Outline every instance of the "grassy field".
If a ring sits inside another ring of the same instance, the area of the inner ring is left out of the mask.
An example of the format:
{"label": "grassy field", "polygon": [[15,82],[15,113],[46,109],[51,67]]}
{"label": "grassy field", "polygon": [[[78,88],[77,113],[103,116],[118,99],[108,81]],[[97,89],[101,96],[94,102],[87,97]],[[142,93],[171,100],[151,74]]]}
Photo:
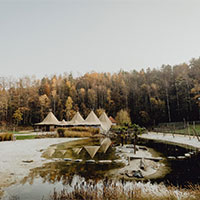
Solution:
{"label": "grassy field", "polygon": [[194,125],[196,126],[190,125],[189,124],[189,128],[181,129],[177,130],[179,129],[175,130],[175,133],[180,134],[189,134],[194,135],[193,128],[195,129],[198,135],[200,135],[200,125]]}
{"label": "grassy field", "polygon": [[199,135],[200,137],[200,124],[196,124],[195,126],[190,124],[189,127],[188,129],[188,127],[186,128],[179,129],[175,127],[171,126],[165,127],[167,126],[163,127],[159,127],[157,128],[156,126],[155,130],[159,132],[166,133],[182,134],[185,135],[185,134],[188,135],[195,135],[194,131],[193,130],[194,128],[198,136]]}

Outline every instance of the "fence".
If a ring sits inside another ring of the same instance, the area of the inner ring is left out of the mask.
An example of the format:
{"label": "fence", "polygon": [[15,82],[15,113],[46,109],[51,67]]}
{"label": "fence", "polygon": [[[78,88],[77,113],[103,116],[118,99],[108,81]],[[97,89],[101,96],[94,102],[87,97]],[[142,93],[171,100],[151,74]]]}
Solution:
{"label": "fence", "polygon": [[156,132],[166,133],[179,134],[192,135],[196,136],[199,135],[198,131],[200,131],[200,121],[192,121],[188,122],[185,121],[181,122],[177,122],[165,123],[161,123],[156,127],[152,130]]}

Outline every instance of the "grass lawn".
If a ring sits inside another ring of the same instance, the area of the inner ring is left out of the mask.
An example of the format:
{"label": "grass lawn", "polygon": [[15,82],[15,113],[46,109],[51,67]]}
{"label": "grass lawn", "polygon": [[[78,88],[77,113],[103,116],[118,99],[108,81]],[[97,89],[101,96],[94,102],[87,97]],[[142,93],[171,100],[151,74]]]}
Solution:
{"label": "grass lawn", "polygon": [[[189,131],[188,133],[188,128],[182,129],[177,129],[175,130],[175,134],[189,134],[194,135],[193,128],[192,130],[193,126],[194,125],[189,125]],[[199,125],[195,125],[195,129],[198,135],[200,135],[200,125],[198,124]],[[172,134],[173,130],[172,128],[170,132],[171,132]]]}
{"label": "grass lawn", "polygon": [[35,139],[36,135],[19,135],[21,136],[16,136],[16,140],[20,140],[31,139]]}

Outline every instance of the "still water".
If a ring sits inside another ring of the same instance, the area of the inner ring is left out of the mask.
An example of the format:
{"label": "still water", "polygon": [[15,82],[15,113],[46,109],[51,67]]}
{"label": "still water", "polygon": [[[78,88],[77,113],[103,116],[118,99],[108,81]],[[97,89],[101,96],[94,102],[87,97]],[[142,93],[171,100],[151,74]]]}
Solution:
{"label": "still water", "polygon": [[[194,149],[181,147],[164,143],[159,143],[152,141],[141,141],[144,145],[152,148],[159,152],[162,152],[163,156],[166,158],[166,160],[165,164],[171,168],[171,172],[161,179],[151,180],[152,181],[159,182],[163,182],[166,184],[178,186],[186,187],[191,184],[189,183],[195,184],[199,184],[200,182],[200,153],[195,151]],[[171,159],[167,159],[169,156],[173,156],[177,157],[179,156],[183,156],[187,153],[193,153],[190,158],[180,159],[174,159],[176,160]]]}
{"label": "still water", "polygon": [[[63,158],[83,159],[84,160],[91,159],[86,152],[82,151],[77,156],[72,149],[81,147],[86,144],[93,145],[98,144],[98,140],[83,140],[77,142],[65,143],[51,147],[56,150],[51,157],[58,159],[43,166],[32,170],[31,170],[30,174],[22,180],[21,184],[11,186],[6,189],[6,195],[3,199],[36,200],[47,199],[53,193],[54,189],[58,192],[65,188],[69,191],[76,183],[80,183],[83,178],[87,180],[91,179],[97,181],[103,179],[109,170],[121,168],[123,164],[92,164],[84,162],[79,163],[75,162],[63,161]],[[165,159],[164,164],[171,168],[171,172],[164,177],[150,180],[156,183],[164,182],[166,184],[180,185],[184,187],[191,183],[196,184],[200,182],[200,167],[199,154],[195,154],[190,158],[186,158],[182,160],[171,160],[166,158],[169,156],[181,156],[189,152],[193,152],[193,150],[162,143],[155,143],[152,141],[148,141],[140,140],[139,144],[155,149]],[[119,159],[115,154],[114,148],[109,148],[105,155],[100,152],[93,158],[100,161],[102,159],[109,160]],[[43,154],[44,157],[49,158],[46,150]],[[64,149],[67,150],[64,155],[60,152]]]}

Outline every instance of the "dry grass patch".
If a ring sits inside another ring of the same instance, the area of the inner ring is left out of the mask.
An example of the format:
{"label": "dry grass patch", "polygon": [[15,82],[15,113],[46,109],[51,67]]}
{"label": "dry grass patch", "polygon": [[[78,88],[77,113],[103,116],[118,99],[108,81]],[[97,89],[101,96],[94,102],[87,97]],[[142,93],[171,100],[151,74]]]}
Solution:
{"label": "dry grass patch", "polygon": [[70,128],[66,128],[71,131],[82,132],[89,132],[93,134],[99,134],[100,132],[99,128],[85,127],[68,127]]}
{"label": "dry grass patch", "polygon": [[60,137],[91,137],[97,134],[99,134],[100,130],[98,128],[86,127],[71,127],[67,128],[59,128],[58,127],[57,132],[59,136]]}
{"label": "dry grass patch", "polygon": [[90,137],[93,135],[89,132],[81,131],[83,132],[74,131],[66,130],[64,133],[64,137]]}
{"label": "dry grass patch", "polygon": [[11,133],[0,133],[0,141],[9,141],[13,140],[13,134]]}
{"label": "dry grass patch", "polygon": [[53,195],[49,198],[52,200],[63,200],[67,199],[72,200],[76,199],[87,200],[116,200],[199,200],[199,196],[194,195],[199,192],[199,188],[185,189],[178,188],[173,186],[169,187],[165,186],[161,184],[141,183],[130,183],[114,182],[107,180],[102,182],[96,183],[90,180],[89,182],[83,182],[74,186],[70,192],[64,189],[63,191],[59,192],[54,191]]}

